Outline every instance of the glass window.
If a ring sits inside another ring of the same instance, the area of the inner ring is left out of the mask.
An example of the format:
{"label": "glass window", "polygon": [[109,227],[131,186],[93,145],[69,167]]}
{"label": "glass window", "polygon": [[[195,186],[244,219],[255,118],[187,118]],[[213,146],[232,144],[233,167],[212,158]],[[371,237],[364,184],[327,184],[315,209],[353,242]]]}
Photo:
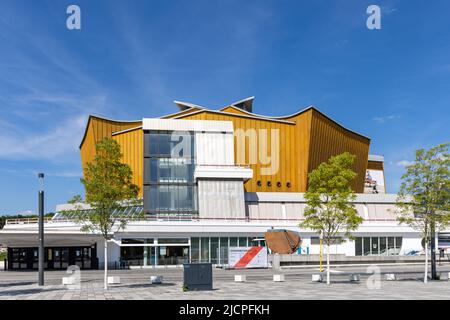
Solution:
{"label": "glass window", "polygon": [[371,254],[374,255],[378,255],[379,253],[379,238],[377,237],[372,237],[371,240]]}
{"label": "glass window", "polygon": [[234,237],[230,237],[230,247],[237,247],[238,245],[238,238]]}
{"label": "glass window", "polygon": [[386,237],[381,237],[379,238],[380,250],[380,254],[382,255],[386,255],[388,254],[387,245]]}
{"label": "glass window", "polygon": [[208,237],[204,237],[202,238],[201,239],[201,262],[210,262],[209,259],[209,239]]}
{"label": "glass window", "polygon": [[189,240],[188,238],[158,238],[158,244],[188,244]]}
{"label": "glass window", "polygon": [[364,237],[363,240],[363,249],[364,247],[363,255],[370,255],[370,238],[368,237]]}
{"label": "glass window", "polygon": [[219,254],[219,238],[214,238],[216,237],[212,238],[211,237],[211,242],[210,246],[211,250],[210,251],[211,259],[211,263],[216,264],[220,263],[219,262],[218,260]]}
{"label": "glass window", "polygon": [[355,240],[355,255],[357,256],[361,256],[363,251],[362,238],[360,237],[356,237]]}
{"label": "glass window", "polygon": [[402,237],[396,237],[395,239],[395,243],[396,253],[397,255],[400,254],[402,243]]}
{"label": "glass window", "polygon": [[194,134],[187,132],[155,131],[146,131],[144,134],[144,185],[144,208],[146,213],[161,213],[184,212],[190,213],[197,211],[197,192],[194,179],[195,162],[194,145]]}
{"label": "glass window", "polygon": [[154,243],[153,238],[123,238],[122,240],[121,238],[121,243],[124,244],[135,244]]}
{"label": "glass window", "polygon": [[388,240],[387,249],[388,251],[388,255],[393,255],[397,254],[395,252],[395,238],[393,237],[389,237],[387,238]]}
{"label": "glass window", "polygon": [[169,189],[167,185],[162,185],[158,187],[158,203],[157,210],[160,211],[169,211],[170,205],[170,198]]}
{"label": "glass window", "polygon": [[224,237],[220,238],[220,264],[228,264],[228,239],[227,237]]}
{"label": "glass window", "polygon": [[247,245],[247,238],[245,237],[240,237],[239,240],[239,246],[242,247],[246,247]]}
{"label": "glass window", "polygon": [[201,239],[197,238],[191,238],[191,262],[199,262],[200,255],[199,240]]}

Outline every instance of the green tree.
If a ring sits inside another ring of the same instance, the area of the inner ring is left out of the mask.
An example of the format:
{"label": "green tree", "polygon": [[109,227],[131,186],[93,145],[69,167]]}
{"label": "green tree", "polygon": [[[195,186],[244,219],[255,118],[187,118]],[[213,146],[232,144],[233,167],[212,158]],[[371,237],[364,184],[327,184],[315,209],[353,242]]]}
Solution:
{"label": "green tree", "polygon": [[331,157],[328,161],[321,164],[309,174],[309,178],[308,189],[305,196],[307,206],[304,215],[305,220],[299,226],[316,231],[322,238],[327,250],[327,285],[330,285],[330,246],[340,241],[339,235],[344,235],[350,239],[353,239],[351,232],[357,229],[363,220],[358,214],[352,202],[356,197],[355,193],[350,186],[351,181],[356,177],[356,173],[351,169],[356,156],[346,153]]}
{"label": "green tree", "polygon": [[83,199],[81,195],[77,194],[72,197],[72,198],[67,201],[68,204],[74,204],[83,202]]}
{"label": "green tree", "polygon": [[417,150],[415,154],[415,161],[410,165],[406,167],[406,171],[402,176],[402,181],[398,195],[397,202],[397,220],[402,224],[406,224],[420,232],[425,244],[425,265],[424,282],[426,283],[428,279],[428,244],[430,240],[435,237],[435,231],[444,229],[448,226],[450,219],[450,160],[449,149],[450,143],[443,143],[428,150],[422,149]]}
{"label": "green tree", "polygon": [[119,144],[114,140],[106,138],[96,143],[96,155],[93,161],[87,164],[84,174],[84,176],[81,180],[85,188],[86,196],[85,202],[90,205],[91,209],[89,214],[78,214],[77,221],[82,225],[81,230],[87,232],[98,233],[104,238],[104,257],[105,261],[104,272],[104,288],[107,289],[107,242],[113,237],[113,233],[125,229],[127,221],[126,217],[114,214],[114,212],[118,212],[126,206],[135,201],[138,195],[139,187],[132,183],[132,170],[127,164],[121,163],[122,156]]}

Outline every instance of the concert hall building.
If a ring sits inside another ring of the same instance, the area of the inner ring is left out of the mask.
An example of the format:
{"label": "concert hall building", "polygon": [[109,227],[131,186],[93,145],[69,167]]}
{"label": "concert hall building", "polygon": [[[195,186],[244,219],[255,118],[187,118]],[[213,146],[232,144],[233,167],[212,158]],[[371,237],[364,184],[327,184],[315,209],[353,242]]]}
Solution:
{"label": "concert hall building", "polygon": [[[95,158],[95,143],[104,138],[112,138],[120,144],[124,162],[133,170],[133,182],[139,186],[142,204],[128,207],[117,214],[127,214],[129,219],[126,229],[115,233],[108,245],[109,251],[108,264],[112,267],[152,267],[164,265],[177,265],[190,261],[212,262],[217,265],[228,265],[228,247],[264,245],[264,233],[269,229],[286,229],[299,232],[304,242],[296,254],[313,255],[319,253],[319,239],[317,234],[299,227],[305,208],[304,193],[307,189],[309,173],[331,157],[347,151],[356,156],[353,168],[357,175],[351,186],[357,194],[354,206],[365,220],[354,234],[355,240],[344,239],[343,243],[333,246],[332,253],[348,256],[384,256],[406,255],[421,250],[421,240],[418,232],[397,223],[395,215],[396,195],[385,192],[384,157],[370,154],[370,138],[346,128],[312,106],[290,115],[277,117],[259,115],[253,112],[253,96],[216,110],[189,103],[174,101],[180,111],[157,118],[146,118],[134,121],[114,120],[90,115],[80,146],[80,151],[83,168]],[[48,269],[64,269],[71,265],[77,265],[84,269],[101,268],[104,263],[102,237],[82,232],[69,212],[74,209],[74,205],[62,204],[57,206],[55,215],[45,223],[45,264]],[[8,246],[8,269],[37,269],[37,220],[8,220],[0,235],[0,242]],[[440,246],[448,245],[448,238],[444,232],[439,239]],[[78,203],[77,208],[89,212],[89,206]]]}

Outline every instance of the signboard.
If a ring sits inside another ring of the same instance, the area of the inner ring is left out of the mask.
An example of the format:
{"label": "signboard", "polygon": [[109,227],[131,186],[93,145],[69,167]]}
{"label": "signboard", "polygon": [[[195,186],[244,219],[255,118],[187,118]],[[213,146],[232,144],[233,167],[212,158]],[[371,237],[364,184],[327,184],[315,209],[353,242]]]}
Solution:
{"label": "signboard", "polygon": [[229,247],[229,266],[232,268],[268,268],[267,251],[266,247],[258,246],[251,247]]}
{"label": "signboard", "polygon": [[384,178],[384,172],[380,170],[374,170],[370,169],[366,171],[365,185],[365,189],[366,189],[365,193],[385,193]]}

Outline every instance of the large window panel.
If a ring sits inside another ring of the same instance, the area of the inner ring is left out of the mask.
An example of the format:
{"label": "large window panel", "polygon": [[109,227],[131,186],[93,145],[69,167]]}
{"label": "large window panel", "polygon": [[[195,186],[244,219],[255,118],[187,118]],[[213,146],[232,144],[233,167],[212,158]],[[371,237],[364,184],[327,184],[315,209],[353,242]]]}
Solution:
{"label": "large window panel", "polygon": [[160,211],[168,211],[170,207],[170,201],[169,186],[167,185],[159,185],[157,190],[159,203],[158,202],[157,210]]}
{"label": "large window panel", "polygon": [[221,238],[220,239],[220,263],[223,264],[228,264],[228,239],[227,237],[223,237]]}
{"label": "large window panel", "polygon": [[383,255],[387,255],[388,253],[386,239],[386,237],[381,237],[379,238],[380,248],[380,254]]}
{"label": "large window panel", "polygon": [[199,246],[200,238],[191,238],[191,262],[199,262],[200,260],[200,248]]}
{"label": "large window panel", "polygon": [[[152,131],[146,131],[144,141],[144,208],[146,213],[190,213],[197,212],[197,195],[196,186],[194,178],[195,163],[194,156],[194,135],[188,132]],[[176,152],[171,152],[176,145],[177,147]]]}
{"label": "large window panel", "polygon": [[210,241],[211,241],[210,248],[211,246],[210,256],[211,254],[211,263],[215,264],[219,263],[218,259],[219,255],[219,238],[213,237],[212,237]]}
{"label": "large window panel", "polygon": [[363,240],[363,246],[364,250],[363,251],[363,255],[370,255],[370,238],[368,237],[364,237]]}
{"label": "large window panel", "polygon": [[362,239],[361,237],[357,237],[355,240],[355,255],[357,256],[361,256],[363,251]]}

